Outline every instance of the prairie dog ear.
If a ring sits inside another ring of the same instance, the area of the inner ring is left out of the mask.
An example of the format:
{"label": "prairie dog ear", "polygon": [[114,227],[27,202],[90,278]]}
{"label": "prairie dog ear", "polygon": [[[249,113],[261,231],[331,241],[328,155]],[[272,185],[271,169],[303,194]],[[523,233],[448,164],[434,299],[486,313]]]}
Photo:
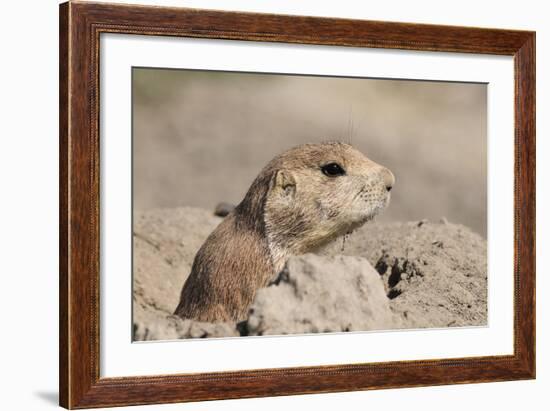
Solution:
{"label": "prairie dog ear", "polygon": [[293,175],[288,171],[282,170],[278,170],[275,176],[273,190],[279,192],[285,195],[294,195],[296,188],[296,181]]}

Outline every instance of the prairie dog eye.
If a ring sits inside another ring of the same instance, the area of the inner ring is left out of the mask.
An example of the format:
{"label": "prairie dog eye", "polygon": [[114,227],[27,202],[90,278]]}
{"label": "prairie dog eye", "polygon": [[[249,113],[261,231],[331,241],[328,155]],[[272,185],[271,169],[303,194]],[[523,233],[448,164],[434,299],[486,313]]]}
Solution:
{"label": "prairie dog eye", "polygon": [[321,169],[324,174],[329,177],[334,177],[341,176],[346,174],[345,170],[337,163],[332,162],[322,166]]}

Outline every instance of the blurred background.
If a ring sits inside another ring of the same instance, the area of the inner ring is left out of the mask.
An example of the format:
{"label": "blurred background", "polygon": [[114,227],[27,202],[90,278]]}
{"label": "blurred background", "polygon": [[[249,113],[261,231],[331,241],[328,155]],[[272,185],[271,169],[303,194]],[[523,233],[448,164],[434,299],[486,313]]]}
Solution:
{"label": "blurred background", "polygon": [[160,207],[194,206],[212,210],[221,201],[237,204],[243,197],[254,178],[269,160],[277,154],[297,144],[330,140],[350,142],[371,159],[391,169],[396,178],[391,204],[377,220],[382,221],[411,221],[425,219],[437,221],[443,216],[450,222],[464,224],[486,238],[486,148],[487,89],[485,84],[324,77],[166,69],[133,68],[133,185],[134,207],[138,210]]}

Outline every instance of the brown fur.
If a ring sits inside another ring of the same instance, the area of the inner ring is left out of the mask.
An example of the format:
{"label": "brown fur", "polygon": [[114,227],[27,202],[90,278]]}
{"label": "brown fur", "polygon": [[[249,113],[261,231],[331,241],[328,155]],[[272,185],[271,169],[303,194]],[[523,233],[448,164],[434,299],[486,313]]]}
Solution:
{"label": "brown fur", "polygon": [[[207,239],[196,255],[191,272],[182,290],[179,304],[175,311],[178,316],[207,322],[236,321],[244,319],[258,289],[266,286],[279,272],[290,255],[304,253],[315,250],[338,236],[351,231],[370,219],[389,202],[388,192],[395,180],[391,172],[368,159],[352,147],[343,143],[324,143],[299,146],[289,150],[274,158],[255,179],[242,202],[232,211]],[[334,161],[346,168],[346,176],[328,177],[321,172],[321,166]]]}

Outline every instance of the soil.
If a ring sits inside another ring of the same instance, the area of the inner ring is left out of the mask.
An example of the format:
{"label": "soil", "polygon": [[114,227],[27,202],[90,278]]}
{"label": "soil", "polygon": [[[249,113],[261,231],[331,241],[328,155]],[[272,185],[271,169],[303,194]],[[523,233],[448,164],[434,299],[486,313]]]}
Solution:
{"label": "soil", "polygon": [[446,219],[435,222],[425,220],[405,223],[370,222],[344,239],[339,239],[319,252],[291,258],[275,282],[258,293],[246,321],[239,323],[210,324],[181,319],[172,315],[179,300],[180,290],[188,275],[196,252],[210,233],[222,219],[209,210],[187,207],[136,212],[134,218],[134,288],[133,292],[134,340],[161,340],[185,338],[230,337],[253,335],[364,331],[373,330],[482,326],[487,324],[487,259],[486,240],[465,226],[448,223]]}

